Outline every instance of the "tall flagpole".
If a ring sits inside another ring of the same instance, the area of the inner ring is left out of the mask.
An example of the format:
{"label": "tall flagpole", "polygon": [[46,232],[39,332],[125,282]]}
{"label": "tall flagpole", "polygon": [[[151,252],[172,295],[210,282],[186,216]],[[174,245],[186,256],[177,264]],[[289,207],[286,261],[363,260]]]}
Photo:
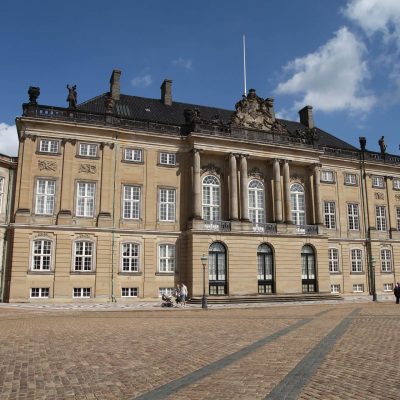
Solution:
{"label": "tall flagpole", "polygon": [[243,63],[244,81],[244,93],[245,97],[247,95],[246,78],[246,55],[245,38],[245,34],[243,34]]}

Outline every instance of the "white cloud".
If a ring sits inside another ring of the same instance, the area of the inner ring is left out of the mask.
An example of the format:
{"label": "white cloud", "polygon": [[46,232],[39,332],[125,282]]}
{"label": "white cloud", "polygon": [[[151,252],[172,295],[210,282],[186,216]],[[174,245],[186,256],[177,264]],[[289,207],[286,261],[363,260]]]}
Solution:
{"label": "white cloud", "polygon": [[5,123],[0,123],[0,153],[5,155],[12,156],[18,156],[18,139],[16,126],[14,125],[11,126]]}
{"label": "white cloud", "polygon": [[285,70],[292,75],[288,80],[279,84],[275,91],[280,94],[301,95],[303,99],[295,101],[293,108],[297,110],[306,105],[312,105],[314,109],[328,112],[346,110],[353,111],[368,111],[376,101],[373,95],[362,95],[362,82],[369,77],[367,65],[363,58],[365,47],[345,26],[336,32],[335,36],[316,51],[291,61],[285,66]]}
{"label": "white cloud", "polygon": [[136,77],[131,80],[131,84],[135,87],[146,87],[152,84],[152,82],[153,82],[150,74],[144,74],[146,75],[138,76]]}
{"label": "white cloud", "polygon": [[192,60],[190,59],[185,59],[181,57],[177,58],[179,59],[172,60],[172,64],[175,66],[181,67],[185,69],[191,70],[192,68]]}

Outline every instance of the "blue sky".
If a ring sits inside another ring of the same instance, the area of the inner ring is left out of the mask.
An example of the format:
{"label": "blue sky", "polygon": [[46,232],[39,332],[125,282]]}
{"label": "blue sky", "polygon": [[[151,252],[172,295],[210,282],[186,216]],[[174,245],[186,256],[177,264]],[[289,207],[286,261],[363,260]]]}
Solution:
{"label": "blue sky", "polygon": [[122,69],[121,84],[122,93],[147,97],[159,98],[163,78],[173,79],[173,99],[177,101],[232,109],[243,93],[242,34],[246,33],[247,65],[247,87],[256,89],[259,97],[274,97],[277,116],[294,120],[298,119],[297,111],[305,105],[313,105],[316,125],[356,146],[359,136],[367,136],[367,148],[378,151],[378,139],[384,134],[389,153],[400,154],[397,122],[400,102],[400,0],[255,0],[248,2],[236,0],[169,1],[161,0],[135,1],[109,0],[57,2],[44,0],[39,2],[6,0],[1,4],[0,49],[2,56],[0,80],[0,153],[16,155],[15,117],[21,115],[21,105],[28,100],[27,90],[30,85],[41,87],[40,104],[66,106],[67,84],[77,84],[79,103],[108,90],[111,72],[115,68]]}

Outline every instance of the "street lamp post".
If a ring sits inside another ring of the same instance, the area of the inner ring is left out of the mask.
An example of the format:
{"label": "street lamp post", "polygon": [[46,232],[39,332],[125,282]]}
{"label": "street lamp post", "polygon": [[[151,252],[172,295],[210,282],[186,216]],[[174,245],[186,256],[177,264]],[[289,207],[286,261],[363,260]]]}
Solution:
{"label": "street lamp post", "polygon": [[377,301],[376,287],[375,276],[375,264],[376,262],[374,257],[371,257],[371,262],[372,278],[371,282],[372,286],[371,290],[372,292],[373,301]]}
{"label": "street lamp post", "polygon": [[203,268],[203,286],[202,305],[202,309],[207,309],[208,307],[207,302],[205,280],[205,272],[207,261],[207,257],[204,253],[201,258],[201,260]]}

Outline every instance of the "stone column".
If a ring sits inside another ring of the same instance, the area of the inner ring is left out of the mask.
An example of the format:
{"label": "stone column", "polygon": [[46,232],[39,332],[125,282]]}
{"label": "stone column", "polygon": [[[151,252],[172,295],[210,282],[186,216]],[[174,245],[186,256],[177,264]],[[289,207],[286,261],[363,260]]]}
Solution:
{"label": "stone column", "polygon": [[200,153],[198,149],[193,149],[193,219],[202,219],[201,200],[201,174],[200,157]]}
{"label": "stone column", "polygon": [[321,164],[315,164],[314,167],[314,194],[315,220],[316,218],[315,223],[319,225],[323,225],[322,210],[322,206],[320,188],[320,170]]}
{"label": "stone column", "polygon": [[233,220],[238,220],[238,196],[237,177],[237,173],[236,158],[235,154],[231,153],[229,156],[230,176],[230,219]]}
{"label": "stone column", "polygon": [[75,148],[76,140],[66,139],[62,139],[63,155],[63,165],[62,178],[60,184],[61,188],[60,205],[59,217],[64,218],[71,217],[74,206],[74,195],[73,197],[74,189],[74,177],[72,172],[75,154]]}
{"label": "stone column", "polygon": [[275,218],[275,222],[282,222],[282,202],[281,183],[280,166],[279,159],[275,159],[274,162],[273,166],[274,186],[274,204]]}
{"label": "stone column", "polygon": [[291,211],[291,206],[290,185],[290,178],[289,161],[285,159],[283,169],[284,191],[284,201],[285,215],[285,219],[286,223],[291,224],[293,223]]}
{"label": "stone column", "polygon": [[117,157],[114,153],[114,143],[103,143],[100,144],[100,148],[102,153],[101,158],[101,172],[100,191],[100,204],[98,218],[98,226],[111,226],[111,221],[113,208],[114,194],[114,157]]}
{"label": "stone column", "polygon": [[249,220],[248,204],[248,180],[247,161],[247,157],[249,156],[241,154],[240,157],[240,171],[241,193],[241,218],[244,222]]}

